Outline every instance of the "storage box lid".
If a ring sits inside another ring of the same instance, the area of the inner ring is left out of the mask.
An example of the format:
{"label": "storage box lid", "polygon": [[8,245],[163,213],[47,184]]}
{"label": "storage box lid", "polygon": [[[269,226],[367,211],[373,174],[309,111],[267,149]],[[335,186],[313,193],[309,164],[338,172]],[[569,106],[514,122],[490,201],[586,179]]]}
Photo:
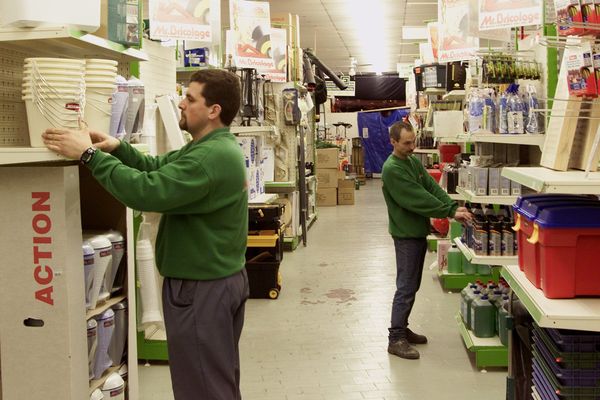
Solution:
{"label": "storage box lid", "polygon": [[528,194],[519,196],[513,206],[514,211],[518,211],[525,201],[533,202],[544,201],[556,201],[563,200],[564,202],[568,202],[572,200],[584,198],[590,198],[590,196],[583,195],[579,195],[553,194],[539,194],[535,193],[533,194]]}
{"label": "storage box lid", "polygon": [[544,228],[600,228],[600,205],[594,206],[590,204],[582,205],[559,207],[549,207],[540,211],[535,221],[539,225]]}
{"label": "storage box lid", "polygon": [[581,198],[573,199],[566,201],[562,199],[557,199],[553,200],[549,199],[545,201],[535,201],[525,200],[520,208],[516,211],[530,220],[535,220],[541,211],[548,208],[563,207],[583,207],[587,206],[594,207],[600,207],[600,200],[582,197]]}

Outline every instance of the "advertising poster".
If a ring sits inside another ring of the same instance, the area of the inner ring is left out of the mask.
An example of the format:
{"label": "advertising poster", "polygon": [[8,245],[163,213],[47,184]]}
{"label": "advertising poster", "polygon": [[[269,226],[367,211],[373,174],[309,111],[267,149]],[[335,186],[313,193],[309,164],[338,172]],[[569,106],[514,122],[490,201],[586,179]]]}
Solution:
{"label": "advertising poster", "polygon": [[438,62],[439,41],[438,26],[438,22],[431,22],[427,24],[428,34],[428,44],[431,46],[434,62]]}
{"label": "advertising poster", "polygon": [[230,27],[233,32],[234,50],[233,56],[235,65],[239,68],[254,68],[260,71],[272,70],[276,67],[272,57],[271,27],[269,2],[238,0],[230,0]]}
{"label": "advertising poster", "polygon": [[439,24],[438,28],[439,42],[438,58],[440,63],[465,60],[475,59],[479,46],[479,39],[469,35],[469,0],[440,0],[438,4],[439,10]]}
{"label": "advertising poster", "polygon": [[[287,81],[287,40],[286,36],[287,32],[285,29],[271,28],[271,54],[275,67],[274,69],[264,71],[266,78],[274,82],[278,82],[282,83]],[[259,72],[263,71],[259,68]]]}
{"label": "advertising poster", "polygon": [[543,24],[543,7],[542,0],[479,0],[479,30],[488,30],[502,28],[508,28]]}
{"label": "advertising poster", "polygon": [[206,42],[211,42],[212,38],[210,20],[210,0],[149,0],[150,36],[153,39],[163,39],[190,40]]}

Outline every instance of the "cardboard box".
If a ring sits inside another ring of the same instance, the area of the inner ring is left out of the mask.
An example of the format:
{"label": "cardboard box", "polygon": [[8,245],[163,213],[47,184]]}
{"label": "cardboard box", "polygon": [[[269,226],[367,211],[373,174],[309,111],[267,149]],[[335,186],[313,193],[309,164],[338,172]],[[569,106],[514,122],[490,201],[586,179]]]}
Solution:
{"label": "cardboard box", "polygon": [[339,170],[338,173],[338,180],[344,180],[346,177],[346,172],[342,170]]}
{"label": "cardboard box", "polygon": [[345,188],[341,189],[338,189],[337,200],[337,204],[340,205],[354,205],[354,192],[355,192],[354,188],[351,189]]}
{"label": "cardboard box", "polygon": [[3,267],[0,282],[0,314],[2,318],[0,325],[0,352],[2,371],[2,394],[5,399],[26,399],[31,400],[54,399],[82,399],[89,398],[84,275],[82,260],[82,233],[78,166],[58,167],[38,166],[34,167],[0,167],[0,180],[3,186],[0,205],[3,210],[11,210],[0,214],[0,261]]}
{"label": "cardboard box", "polygon": [[316,165],[317,169],[338,169],[339,163],[339,148],[328,148],[326,149],[317,149],[317,160]]}
{"label": "cardboard box", "polygon": [[337,206],[337,188],[319,188],[317,192],[317,207],[326,206]]}
{"label": "cardboard box", "polygon": [[518,182],[511,181],[511,195],[514,196],[520,196],[522,193],[522,188],[521,184],[517,183]]}
{"label": "cardboard box", "polygon": [[355,180],[353,179],[339,179],[338,182],[338,188],[341,189],[355,189]]}
{"label": "cardboard box", "polygon": [[299,208],[299,191],[295,191],[290,193],[282,193],[278,194],[279,198],[275,200],[275,203],[284,205],[284,213],[280,219],[284,227],[284,237],[297,237],[300,231],[299,222],[299,217],[300,213]]}
{"label": "cardboard box", "polygon": [[582,43],[579,47],[571,52],[565,53],[567,70],[567,77],[569,94],[577,96],[589,96],[596,97],[598,93],[596,83],[592,57],[592,49],[590,43]]}
{"label": "cardboard box", "polygon": [[338,184],[338,169],[323,169],[317,168],[317,178],[319,191],[322,188],[337,188]]}
{"label": "cardboard box", "polygon": [[501,168],[489,168],[488,185],[488,191],[490,196],[496,196],[500,195],[500,178]]}
{"label": "cardboard box", "polygon": [[554,0],[554,6],[556,11],[557,19],[558,34],[562,36],[579,35],[584,33],[584,29],[580,27],[571,26],[572,23],[583,23],[583,17],[579,0]]}
{"label": "cardboard box", "polygon": [[142,1],[138,0],[101,0],[101,15],[100,28],[93,34],[127,46],[139,46],[141,35],[141,25],[143,18],[141,14],[142,8]]}
{"label": "cardboard box", "polygon": [[473,181],[474,183],[474,193],[478,196],[486,196],[488,188],[488,176],[489,168],[481,167],[472,167],[474,179]]}
{"label": "cardboard box", "polygon": [[500,178],[500,195],[503,196],[509,196],[511,193],[511,181],[507,178],[506,178],[502,176]]}

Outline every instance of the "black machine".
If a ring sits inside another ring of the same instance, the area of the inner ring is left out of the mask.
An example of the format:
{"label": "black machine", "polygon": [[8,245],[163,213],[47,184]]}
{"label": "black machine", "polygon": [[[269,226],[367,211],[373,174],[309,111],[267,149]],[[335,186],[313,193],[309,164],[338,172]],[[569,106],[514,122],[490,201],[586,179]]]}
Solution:
{"label": "black machine", "polygon": [[414,68],[415,79],[417,91],[423,91],[429,88],[444,89],[448,91],[453,90],[463,90],[466,80],[466,64],[459,62],[453,62],[446,64],[431,64],[419,66]]}

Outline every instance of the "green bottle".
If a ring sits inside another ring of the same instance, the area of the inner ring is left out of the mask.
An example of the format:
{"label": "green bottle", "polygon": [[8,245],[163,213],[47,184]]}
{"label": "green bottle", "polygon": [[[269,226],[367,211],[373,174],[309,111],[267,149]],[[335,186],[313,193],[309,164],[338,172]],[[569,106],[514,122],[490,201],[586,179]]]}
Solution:
{"label": "green bottle", "polygon": [[462,273],[462,260],[463,256],[459,249],[454,245],[448,250],[448,273]]}
{"label": "green bottle", "polygon": [[496,307],[490,303],[488,296],[484,295],[474,300],[471,305],[471,320],[472,330],[475,336],[481,338],[487,338],[494,337],[496,332],[495,327],[496,321]]}

